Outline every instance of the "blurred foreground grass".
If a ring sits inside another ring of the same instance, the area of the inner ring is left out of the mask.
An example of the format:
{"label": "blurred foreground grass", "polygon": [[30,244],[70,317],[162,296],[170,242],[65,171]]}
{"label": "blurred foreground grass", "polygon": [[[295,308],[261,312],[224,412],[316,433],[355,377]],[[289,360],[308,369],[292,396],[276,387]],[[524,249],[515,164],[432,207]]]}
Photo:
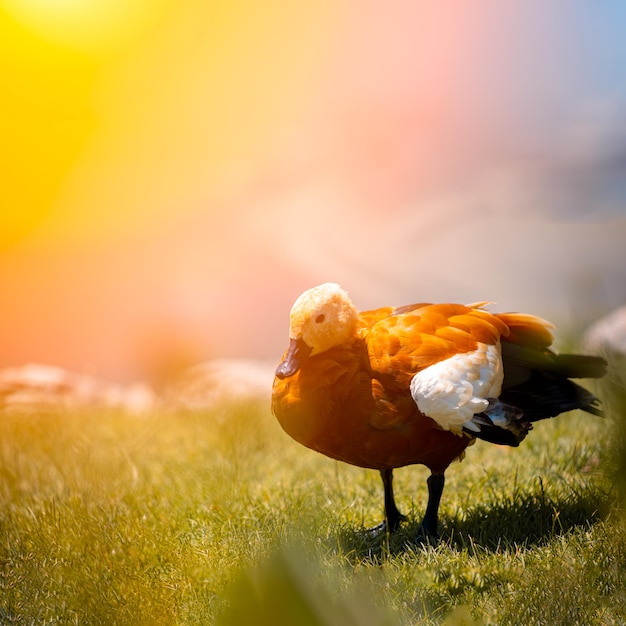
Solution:
{"label": "blurred foreground grass", "polygon": [[304,449],[284,435],[265,405],[237,404],[206,413],[153,415],[142,419],[118,413],[81,413],[4,416],[0,417],[0,624],[365,624],[623,624],[626,620],[626,531],[617,473],[623,472],[623,406],[608,420],[574,413],[538,425],[517,451],[481,443],[469,448],[465,462],[451,466],[441,508],[442,544],[424,547],[413,541],[426,501],[426,470],[420,466],[396,471],[398,502],[410,521],[391,539],[371,540],[362,530],[381,521],[382,489],[377,473],[343,465]]}

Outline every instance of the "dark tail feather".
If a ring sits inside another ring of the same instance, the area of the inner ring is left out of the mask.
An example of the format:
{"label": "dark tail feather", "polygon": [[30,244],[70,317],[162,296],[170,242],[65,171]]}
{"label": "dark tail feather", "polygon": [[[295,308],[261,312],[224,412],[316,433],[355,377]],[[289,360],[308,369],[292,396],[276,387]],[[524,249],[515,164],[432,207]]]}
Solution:
{"label": "dark tail feather", "polygon": [[558,354],[554,356],[554,366],[543,371],[548,371],[565,378],[602,378],[607,372],[607,362],[603,357],[572,354]]}
{"label": "dark tail feather", "polygon": [[503,342],[502,347],[504,370],[504,381],[500,401],[519,408],[530,422],[553,417],[561,413],[578,409],[600,416],[604,414],[599,407],[599,400],[590,392],[569,379],[574,378],[600,378],[607,373],[607,362],[602,357],[572,354],[557,354],[549,350],[538,350],[524,346]]}
{"label": "dark tail feather", "polygon": [[553,375],[562,379],[575,378],[601,378],[606,374],[608,365],[603,357],[572,354],[557,354],[549,350],[539,350],[502,341],[502,353],[505,376],[504,385],[505,389],[514,387],[529,380],[533,372],[539,372]]}
{"label": "dark tail feather", "polygon": [[518,446],[532,428],[533,422],[553,417],[566,412],[579,409],[598,416],[605,416],[599,405],[599,400],[590,392],[570,380],[544,373],[534,372],[530,380],[523,384],[503,392],[498,400],[490,399],[490,404],[485,412],[473,416],[470,427],[464,427],[464,431],[473,436],[495,444],[514,446]]}
{"label": "dark tail feather", "polygon": [[508,404],[518,407],[529,421],[533,422],[548,418],[554,417],[562,413],[578,409],[599,416],[604,415],[599,406],[600,402],[595,395],[572,381],[546,372],[540,372],[534,371],[526,382],[503,391],[499,399]]}
{"label": "dark tail feather", "polygon": [[576,355],[558,355],[551,353],[529,351],[513,346],[513,350],[505,350],[505,378],[503,390],[498,400],[489,400],[490,404],[486,411],[473,417],[469,426],[463,428],[468,434],[492,443],[513,446],[518,446],[532,428],[532,423],[574,410],[582,410],[598,416],[604,415],[597,397],[589,391],[572,381],[568,377],[583,378],[602,377],[606,372],[606,361],[599,357]]}

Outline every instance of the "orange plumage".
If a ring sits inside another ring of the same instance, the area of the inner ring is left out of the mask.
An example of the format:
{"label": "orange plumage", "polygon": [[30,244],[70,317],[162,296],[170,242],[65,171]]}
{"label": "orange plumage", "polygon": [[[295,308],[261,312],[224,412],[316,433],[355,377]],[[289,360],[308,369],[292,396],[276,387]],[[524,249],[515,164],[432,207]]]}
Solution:
{"label": "orange plumage", "polygon": [[276,371],[271,408],[284,430],[298,442],[325,455],[358,466],[380,470],[385,488],[385,508],[387,525],[393,530],[403,518],[393,501],[392,468],[421,463],[430,469],[428,510],[421,526],[421,535],[436,535],[437,511],[444,480],[444,471],[476,437],[509,445],[518,445],[531,428],[531,422],[576,408],[599,414],[596,397],[567,378],[603,375],[606,365],[600,358],[575,355],[556,355],[549,347],[552,342],[551,324],[532,315],[512,313],[492,314],[482,308],[485,303],[471,305],[423,303],[396,308],[389,307],[358,313],[347,294],[337,284],[327,283],[307,291],[295,302],[290,315],[290,345]]}

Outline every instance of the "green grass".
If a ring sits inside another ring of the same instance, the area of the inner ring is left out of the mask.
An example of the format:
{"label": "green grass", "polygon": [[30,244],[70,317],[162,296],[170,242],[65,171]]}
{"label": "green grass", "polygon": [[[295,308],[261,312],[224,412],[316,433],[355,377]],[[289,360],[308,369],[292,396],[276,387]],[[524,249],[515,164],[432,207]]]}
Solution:
{"label": "green grass", "polygon": [[618,474],[624,470],[620,433],[613,420],[572,414],[539,424],[517,451],[477,442],[463,462],[451,465],[441,508],[441,544],[423,546],[413,541],[426,502],[425,467],[404,468],[396,472],[397,503],[410,519],[395,536],[374,540],[362,531],[382,519],[382,487],[377,473],[343,465],[304,449],[284,435],[266,406],[240,404],[203,414],[157,414],[143,419],[114,412],[0,416],[0,624],[359,624],[626,624],[626,532]]}

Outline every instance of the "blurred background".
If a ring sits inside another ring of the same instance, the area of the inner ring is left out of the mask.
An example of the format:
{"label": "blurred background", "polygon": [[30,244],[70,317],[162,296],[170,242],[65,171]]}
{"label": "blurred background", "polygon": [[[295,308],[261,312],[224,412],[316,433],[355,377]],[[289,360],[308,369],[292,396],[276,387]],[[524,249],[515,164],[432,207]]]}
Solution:
{"label": "blurred background", "polygon": [[429,2],[425,0],[283,2],[240,0],[0,0],[0,289],[0,367],[31,362],[48,363],[120,380],[149,378],[164,367],[223,357],[279,358],[287,343],[288,310],[299,292],[327,279],[342,283],[360,308],[427,300],[494,301],[496,310],[523,310],[543,315],[571,332],[626,301],[626,4],[615,0]]}

